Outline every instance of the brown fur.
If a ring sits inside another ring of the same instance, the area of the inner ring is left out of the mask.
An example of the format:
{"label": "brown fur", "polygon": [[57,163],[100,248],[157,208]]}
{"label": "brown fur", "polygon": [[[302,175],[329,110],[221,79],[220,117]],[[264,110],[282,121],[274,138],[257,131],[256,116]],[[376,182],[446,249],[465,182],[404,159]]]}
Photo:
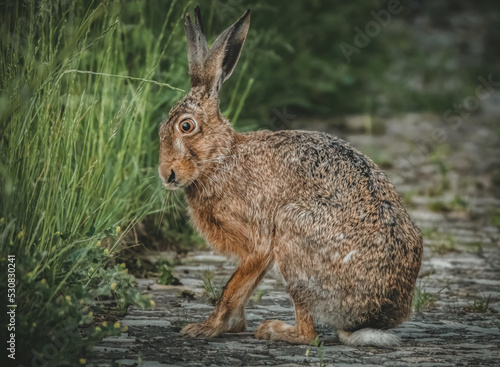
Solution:
{"label": "brown fur", "polygon": [[[410,219],[394,187],[372,161],[347,143],[331,135],[316,132],[296,131],[237,133],[220,113],[217,92],[224,78],[220,73],[222,58],[210,50],[190,74],[204,72],[206,77],[194,76],[196,82],[186,97],[174,108],[160,129],[161,147],[159,173],[168,189],[184,188],[191,217],[195,226],[217,252],[239,257],[240,264],[225,288],[222,296],[209,318],[204,323],[187,325],[180,333],[201,337],[213,337],[228,331],[237,332],[245,329],[244,307],[251,294],[271,265],[275,264],[287,282],[287,289],[294,302],[296,310],[296,326],[291,326],[276,320],[263,322],[256,330],[256,337],[306,344],[316,337],[312,317],[324,320],[340,331],[351,332],[365,328],[386,329],[397,326],[410,315],[413,292],[422,257],[422,240],[420,232]],[[227,39],[218,40],[220,52],[236,46],[236,62],[244,40],[241,30],[231,31],[233,26],[248,30],[249,16],[246,12],[242,18],[225,32]],[[196,121],[198,130],[186,136],[176,128],[186,117]],[[166,183],[171,172],[175,172],[175,182]]]}

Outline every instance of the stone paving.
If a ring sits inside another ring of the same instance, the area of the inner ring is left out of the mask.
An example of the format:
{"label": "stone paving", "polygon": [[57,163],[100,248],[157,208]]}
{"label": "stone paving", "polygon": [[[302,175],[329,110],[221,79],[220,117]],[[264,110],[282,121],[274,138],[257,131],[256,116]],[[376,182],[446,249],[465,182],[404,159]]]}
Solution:
{"label": "stone paving", "polygon": [[[397,124],[387,123],[391,130],[380,136],[356,134],[342,136],[380,163],[397,162],[387,167],[390,177],[407,201],[411,216],[424,232],[424,260],[417,286],[420,305],[410,318],[393,332],[403,340],[400,347],[387,349],[366,347],[358,348],[341,345],[332,330],[318,324],[323,346],[296,346],[281,342],[255,340],[253,329],[265,319],[278,319],[293,323],[294,315],[292,305],[279,279],[271,272],[265,277],[247,306],[248,333],[228,334],[212,339],[193,339],[179,335],[179,330],[187,323],[199,322],[208,316],[213,308],[203,291],[207,271],[214,273],[214,283],[222,286],[235,268],[235,262],[209,252],[196,252],[178,260],[174,272],[183,284],[178,286],[158,285],[154,279],[139,279],[139,287],[155,300],[156,308],[145,311],[131,307],[122,322],[130,329],[119,337],[105,338],[95,349],[89,361],[107,367],[114,362],[127,366],[306,366],[500,366],[500,233],[491,216],[500,212],[500,201],[494,187],[488,186],[492,169],[497,164],[500,146],[499,135],[491,132],[491,124],[468,124],[460,132],[448,130],[448,140],[436,145],[434,151],[418,160],[414,159],[410,170],[405,162],[420,144],[403,136],[419,137],[424,140],[443,123],[436,116],[410,115]],[[327,126],[315,124],[310,129],[334,131]],[[171,253],[155,253],[156,257],[172,257]],[[436,157],[443,147],[445,152]]]}

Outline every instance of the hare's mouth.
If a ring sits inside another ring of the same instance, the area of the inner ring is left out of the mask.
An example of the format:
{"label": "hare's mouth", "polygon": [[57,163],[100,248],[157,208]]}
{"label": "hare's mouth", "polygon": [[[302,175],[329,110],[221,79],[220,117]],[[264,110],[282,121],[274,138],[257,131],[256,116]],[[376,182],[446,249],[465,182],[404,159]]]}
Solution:
{"label": "hare's mouth", "polygon": [[165,188],[170,191],[175,191],[183,187],[178,184],[179,183],[163,183],[164,188]]}
{"label": "hare's mouth", "polygon": [[163,186],[167,189],[171,191],[173,191],[177,190],[183,186],[179,184],[178,179],[173,169],[172,168],[170,174],[166,177],[160,173],[160,177],[162,181]]}

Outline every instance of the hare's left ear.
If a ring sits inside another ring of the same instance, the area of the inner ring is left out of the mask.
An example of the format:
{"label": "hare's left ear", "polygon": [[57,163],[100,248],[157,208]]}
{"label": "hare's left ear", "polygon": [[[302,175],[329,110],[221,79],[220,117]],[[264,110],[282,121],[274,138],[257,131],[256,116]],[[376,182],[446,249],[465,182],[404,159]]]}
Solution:
{"label": "hare's left ear", "polygon": [[248,31],[250,23],[250,10],[247,10],[238,21],[224,31],[214,42],[207,56],[204,67],[204,72],[207,77],[205,82],[210,84],[205,86],[210,89],[212,93],[218,94],[223,82],[229,78],[233,71],[239,59]]}

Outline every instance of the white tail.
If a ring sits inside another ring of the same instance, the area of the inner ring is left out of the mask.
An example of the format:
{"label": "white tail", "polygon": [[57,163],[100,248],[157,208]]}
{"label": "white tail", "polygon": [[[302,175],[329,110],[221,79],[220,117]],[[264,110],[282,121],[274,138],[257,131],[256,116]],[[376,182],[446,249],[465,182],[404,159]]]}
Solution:
{"label": "white tail", "polygon": [[366,328],[353,332],[337,331],[340,341],[347,345],[358,346],[366,346],[387,347],[391,347],[399,345],[400,341],[398,337],[393,334],[389,332],[377,329],[372,329]]}

